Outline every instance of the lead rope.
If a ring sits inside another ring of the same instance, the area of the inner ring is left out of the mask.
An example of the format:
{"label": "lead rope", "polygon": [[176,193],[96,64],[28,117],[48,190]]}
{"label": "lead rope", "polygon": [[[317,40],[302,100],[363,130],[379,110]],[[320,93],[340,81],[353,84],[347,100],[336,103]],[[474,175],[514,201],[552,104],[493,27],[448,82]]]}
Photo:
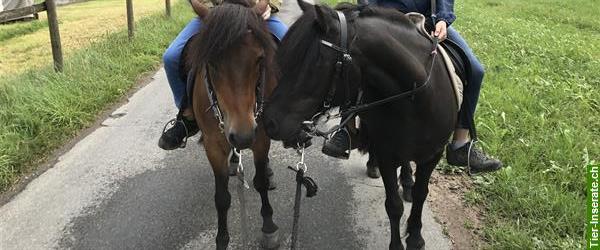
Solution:
{"label": "lead rope", "polygon": [[249,189],[249,186],[245,178],[242,157],[242,152],[237,150],[238,149],[233,148],[232,153],[237,155],[239,159],[236,175],[238,178],[239,182],[237,190],[238,190],[238,197],[240,205],[240,222],[241,226],[242,242],[243,246],[248,246],[248,235],[247,237],[248,228],[246,203],[245,194],[245,189]]}
{"label": "lead rope", "polygon": [[306,189],[306,196],[311,197],[315,196],[318,189],[317,185],[312,178],[303,176],[307,171],[307,166],[304,161],[305,150],[304,145],[299,148],[300,160],[295,167],[288,166],[289,169],[296,172],[296,188],[293,219],[292,234],[290,249],[294,250],[297,249],[298,234],[298,230],[300,215],[300,210],[302,198],[302,186],[304,185]]}

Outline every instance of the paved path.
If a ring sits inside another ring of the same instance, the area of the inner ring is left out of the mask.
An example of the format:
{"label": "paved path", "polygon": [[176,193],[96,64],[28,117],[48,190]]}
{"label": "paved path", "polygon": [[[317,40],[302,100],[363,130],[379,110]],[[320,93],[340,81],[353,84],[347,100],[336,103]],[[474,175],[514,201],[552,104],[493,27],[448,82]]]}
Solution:
{"label": "paved path", "polygon": [[[53,167],[33,181],[11,201],[0,208],[0,249],[44,249],[59,248],[88,249],[214,249],[216,230],[216,212],[213,201],[214,180],[202,147],[196,143],[197,137],[190,141],[186,149],[166,152],[159,149],[156,144],[163,125],[175,114],[164,71],[160,70],[155,75],[153,81],[133,95],[128,103],[117,109],[99,128],[76,144],[71,150],[62,155]],[[346,162],[324,157],[314,145],[308,152],[307,162],[310,174],[320,186],[317,197],[305,199],[302,205],[299,244],[302,249],[386,249],[388,244],[389,228],[384,206],[384,191],[381,181],[368,179],[364,173],[365,158],[356,153]],[[279,143],[274,143],[270,155],[279,188],[270,194],[275,211],[274,218],[279,227],[283,248],[289,244],[293,209],[294,185],[294,174],[285,167],[298,161],[293,151],[283,149]],[[239,204],[236,189],[238,182],[234,178],[230,182],[232,197],[229,221],[232,249],[259,249],[257,238],[261,221],[259,213],[260,198],[252,189],[247,192],[248,210],[252,242],[251,246],[240,246]],[[424,213],[424,236],[427,242],[427,249],[449,249],[450,244],[428,209]],[[247,176],[252,177],[254,172],[250,157],[245,157]],[[404,211],[410,211],[408,203]],[[405,226],[406,215],[402,219]]]}

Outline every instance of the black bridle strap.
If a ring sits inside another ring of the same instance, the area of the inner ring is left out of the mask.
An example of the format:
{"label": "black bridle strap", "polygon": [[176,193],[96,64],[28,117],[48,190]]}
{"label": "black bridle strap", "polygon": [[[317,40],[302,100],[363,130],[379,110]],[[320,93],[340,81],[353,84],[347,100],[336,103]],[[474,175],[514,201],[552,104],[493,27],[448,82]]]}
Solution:
{"label": "black bridle strap", "polygon": [[[325,40],[321,40],[320,43],[342,54],[338,57],[335,66],[335,72],[333,75],[333,83],[324,101],[323,107],[329,108],[335,96],[337,89],[337,83],[341,76],[342,82],[347,80],[346,76],[348,68],[344,65],[352,63],[352,58],[348,50],[348,26],[346,17],[344,13],[340,11],[335,11],[338,17],[339,23],[340,37],[339,46]],[[346,99],[348,98],[350,90],[349,86],[346,86]]]}
{"label": "black bridle strap", "polygon": [[342,50],[347,52],[348,50],[348,32],[347,21],[345,16],[343,12],[339,11],[336,11],[339,20],[340,26],[340,43]]}

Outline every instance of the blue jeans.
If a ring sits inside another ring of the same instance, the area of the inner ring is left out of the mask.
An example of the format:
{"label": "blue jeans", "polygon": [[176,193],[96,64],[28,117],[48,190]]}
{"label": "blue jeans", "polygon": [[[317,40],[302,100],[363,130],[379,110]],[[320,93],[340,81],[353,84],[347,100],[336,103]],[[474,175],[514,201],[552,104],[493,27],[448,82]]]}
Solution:
{"label": "blue jeans", "polygon": [[459,115],[459,122],[456,127],[463,128],[470,128],[470,122],[467,117],[470,117],[474,119],[474,115],[476,108],[484,76],[484,68],[467,43],[461,35],[451,26],[448,29],[448,38],[459,45],[464,51],[469,59],[470,67],[470,74],[467,78],[467,84],[464,89],[463,94],[468,101],[463,101]]}
{"label": "blue jeans", "polygon": [[[171,43],[165,52],[163,56],[164,67],[168,81],[174,97],[174,101],[177,108],[182,108],[182,100],[186,94],[187,88],[185,79],[181,79],[180,68],[181,58],[181,54],[185,45],[190,38],[199,32],[203,22],[198,18],[194,18],[189,22]],[[282,41],[281,40],[289,28],[278,18],[273,16],[266,21],[269,30],[276,40]]]}

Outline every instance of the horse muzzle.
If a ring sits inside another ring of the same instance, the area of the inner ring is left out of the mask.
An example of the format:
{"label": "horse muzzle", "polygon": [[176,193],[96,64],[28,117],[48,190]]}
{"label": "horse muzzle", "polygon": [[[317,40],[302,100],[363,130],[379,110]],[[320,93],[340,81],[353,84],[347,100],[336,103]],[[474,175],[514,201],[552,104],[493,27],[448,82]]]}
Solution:
{"label": "horse muzzle", "polygon": [[250,148],[254,142],[256,131],[256,129],[252,129],[251,131],[246,133],[234,132],[229,132],[227,135],[227,139],[230,144],[235,148],[241,150]]}

